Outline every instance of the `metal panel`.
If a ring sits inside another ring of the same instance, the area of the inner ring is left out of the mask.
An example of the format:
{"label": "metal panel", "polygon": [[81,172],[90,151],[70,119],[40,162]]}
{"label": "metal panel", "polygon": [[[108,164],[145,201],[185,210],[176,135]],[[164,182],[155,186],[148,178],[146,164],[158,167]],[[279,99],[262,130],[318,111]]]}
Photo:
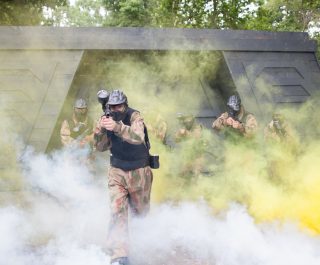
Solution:
{"label": "metal panel", "polygon": [[[87,60],[83,60],[84,67],[89,67],[96,64],[97,57],[91,55],[95,53],[103,54],[110,52],[116,56],[126,52],[170,51],[174,50],[186,52],[192,51],[223,51],[224,58],[221,62],[221,69],[220,74],[214,77],[218,80],[203,80],[197,85],[207,95],[208,103],[202,114],[204,119],[217,114],[224,107],[218,102],[211,102],[210,89],[219,90],[222,101],[225,96],[231,91],[238,90],[249,110],[265,113],[262,109],[265,105],[298,104],[313,96],[318,89],[317,85],[320,81],[319,68],[315,55],[316,46],[315,41],[310,40],[307,33],[227,30],[195,29],[106,28],[64,28],[42,27],[0,27],[0,96],[2,104],[2,108],[15,124],[19,125],[15,130],[24,137],[25,141],[35,146],[40,151],[45,150],[57,120],[61,114],[67,95],[70,99],[86,85],[89,89],[92,84],[84,82],[80,75],[76,79],[83,81],[73,82],[74,77],[84,50],[87,54]],[[94,79],[99,83],[99,75]]]}
{"label": "metal panel", "polygon": [[319,80],[320,69],[314,54],[312,53],[290,53],[250,52],[224,52],[225,59],[237,89],[243,99],[244,103],[248,105],[251,111],[259,111],[262,116],[267,115],[269,110],[280,107],[283,103],[292,105],[301,104],[314,95],[319,89],[317,84]]}
{"label": "metal panel", "polygon": [[316,43],[308,38],[307,33],[253,31],[235,30],[199,29],[186,29],[172,28],[168,29],[146,28],[88,28],[72,27],[68,28],[48,27],[0,27],[0,49],[63,49],[98,50],[208,50],[243,51],[308,51],[313,52],[316,48]]}
{"label": "metal panel", "polygon": [[2,104],[0,112],[4,112],[10,121],[13,131],[21,136],[25,142],[34,146],[37,151],[45,151],[50,136],[53,130],[67,94],[82,55],[82,51],[0,51],[0,96]]}

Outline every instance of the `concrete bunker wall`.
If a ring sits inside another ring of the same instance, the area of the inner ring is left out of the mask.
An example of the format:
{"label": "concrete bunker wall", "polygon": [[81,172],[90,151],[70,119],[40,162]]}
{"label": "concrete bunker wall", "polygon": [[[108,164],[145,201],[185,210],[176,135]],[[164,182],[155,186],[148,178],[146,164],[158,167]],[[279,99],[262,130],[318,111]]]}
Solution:
{"label": "concrete bunker wall", "polygon": [[27,51],[18,50],[10,51],[6,51],[0,50],[0,87],[1,109],[5,122],[2,120],[3,124],[11,128],[11,132],[20,136],[22,140],[31,145],[38,151],[44,151],[49,141],[57,119],[69,90],[71,84],[82,55],[82,51],[37,51],[39,50]]}
{"label": "concrete bunker wall", "polygon": [[[273,110],[289,106],[295,108],[309,99],[317,93],[320,75],[318,62],[314,54],[309,52],[257,52],[243,51],[239,52],[225,51],[207,51],[207,56],[213,56],[213,60],[206,62],[209,73],[194,83],[182,78],[178,80],[162,80],[157,75],[153,78],[148,79],[148,83],[143,84],[146,90],[161,90],[164,85],[163,82],[169,82],[172,89],[188,90],[192,86],[197,86],[197,95],[205,99],[199,110],[188,109],[188,106],[182,106],[178,112],[192,112],[200,122],[209,128],[213,119],[225,110],[225,102],[228,96],[235,92],[239,93],[246,108],[257,115],[261,121],[269,119]],[[59,126],[63,118],[71,111],[72,101],[79,96],[88,99],[91,110],[92,117],[97,117],[97,108],[96,93],[99,89],[120,88],[126,89],[123,82],[114,80],[108,73],[108,69],[120,63],[122,57],[129,57],[135,61],[146,62],[150,56],[164,57],[169,51],[86,51],[75,75],[72,84],[53,133],[47,151],[59,145]],[[199,56],[202,52],[196,51],[177,51],[184,56]],[[124,74],[123,79],[127,78]]]}
{"label": "concrete bunker wall", "polygon": [[[271,109],[264,106],[280,107],[282,105],[297,106],[314,96],[319,89],[319,66],[315,55],[316,45],[305,33],[214,30],[122,28],[60,28],[38,27],[0,27],[0,80],[1,112],[11,130],[21,136],[26,143],[34,146],[37,151],[46,151],[57,130],[61,117],[70,111],[70,103],[77,95],[87,89],[91,104],[96,106],[95,95],[101,84],[99,80],[108,83],[102,71],[92,80],[96,63],[97,55],[102,55],[100,61],[124,53],[140,53],[141,58],[147,54],[158,52],[178,51],[188,54],[206,51],[219,54],[220,58],[219,70],[212,76],[199,81],[197,85],[202,94],[207,94],[205,107],[196,115],[208,125],[210,119],[223,109],[226,97],[236,90],[249,110],[262,117],[269,116]],[[218,90],[218,97],[213,99],[210,93]],[[182,80],[181,87],[187,83]]]}
{"label": "concrete bunker wall", "polygon": [[[47,151],[57,148],[60,144],[59,134],[60,126],[63,120],[72,115],[72,106],[75,99],[81,97],[86,99],[89,104],[89,115],[95,120],[101,111],[101,107],[97,101],[96,92],[101,89],[109,90],[116,88],[123,89],[126,93],[136,89],[137,93],[141,93],[141,99],[139,103],[133,98],[129,97],[129,102],[130,106],[135,107],[144,113],[155,110],[151,106],[147,106],[141,101],[159,101],[160,95],[167,92],[168,99],[178,94],[183,94],[187,97],[188,92],[192,90],[194,97],[202,99],[200,108],[196,107],[185,102],[183,98],[177,98],[176,101],[175,111],[172,111],[172,119],[174,120],[178,113],[192,114],[196,116],[197,120],[209,128],[213,118],[219,114],[224,107],[224,101],[220,91],[227,90],[226,86],[218,88],[218,83],[212,88],[210,84],[216,76],[222,63],[226,64],[223,59],[222,52],[218,51],[208,51],[204,52],[196,51],[148,51],[144,50],[138,51],[121,50],[113,51],[85,51],[76,73],[62,109],[59,116],[48,146]],[[176,57],[178,61],[183,58],[181,66],[177,66],[176,71],[168,73],[162,74],[166,67],[166,60],[171,60]],[[197,66],[200,62],[206,71],[203,75],[198,73],[194,73],[195,77],[192,76],[192,72],[188,72],[186,64],[190,63],[194,63],[194,68],[198,68]],[[161,97],[163,110],[170,107],[165,97]],[[132,73],[122,69],[132,67]],[[145,73],[140,75],[140,71]],[[234,83],[231,79],[229,83]],[[144,80],[136,80],[140,78]],[[212,60],[208,59],[209,56]]]}

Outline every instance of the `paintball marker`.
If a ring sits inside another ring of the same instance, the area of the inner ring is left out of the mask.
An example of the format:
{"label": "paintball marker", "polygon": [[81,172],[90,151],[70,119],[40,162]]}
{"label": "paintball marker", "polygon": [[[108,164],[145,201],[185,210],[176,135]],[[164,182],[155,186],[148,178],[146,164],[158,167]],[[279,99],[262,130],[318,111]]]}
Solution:
{"label": "paintball marker", "polygon": [[80,122],[77,124],[78,125],[73,128],[73,132],[77,133],[78,132],[82,130],[82,128],[83,128],[87,125],[85,123],[81,122]]}
{"label": "paintball marker", "polygon": [[89,133],[89,128],[88,128],[82,132],[75,140],[75,141],[80,142],[83,140],[84,140],[84,139]]}
{"label": "paintball marker", "polygon": [[240,126],[234,127],[235,126],[233,122],[232,121],[232,125],[228,124],[228,126],[229,126],[236,130],[237,131],[239,131],[243,133],[245,131],[245,127],[243,123],[243,122],[238,119],[237,114],[240,112],[235,110],[230,107],[228,109],[228,118],[230,118],[234,121],[238,122]]}
{"label": "paintball marker", "polygon": [[73,131],[74,132],[81,133],[77,136],[71,136],[71,137],[73,140],[70,146],[74,147],[75,148],[82,147],[86,144],[90,144],[90,142],[89,138],[87,138],[90,134],[90,129],[85,127],[83,126],[85,125],[81,125],[74,128]]}
{"label": "paintball marker", "polygon": [[112,116],[108,105],[106,105],[104,112],[105,113],[101,116],[106,116],[108,119],[111,115]]}
{"label": "paintball marker", "polygon": [[98,102],[102,105],[102,109],[104,113],[102,116],[106,116],[108,119],[111,115],[111,113],[109,107],[107,103],[109,98],[109,93],[105,90],[101,90],[97,92]]}

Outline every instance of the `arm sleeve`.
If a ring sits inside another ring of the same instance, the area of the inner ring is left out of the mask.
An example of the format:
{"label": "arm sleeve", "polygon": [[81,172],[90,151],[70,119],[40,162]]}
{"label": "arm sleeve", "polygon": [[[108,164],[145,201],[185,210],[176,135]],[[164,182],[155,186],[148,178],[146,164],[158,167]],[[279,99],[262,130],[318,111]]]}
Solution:
{"label": "arm sleeve", "polygon": [[94,134],[94,140],[95,138],[94,145],[97,151],[102,152],[106,151],[106,150],[110,149],[111,145],[111,143],[110,139],[105,132],[101,134]]}
{"label": "arm sleeve", "polygon": [[61,127],[60,132],[60,136],[61,142],[63,146],[69,145],[74,139],[70,136],[71,134],[69,124],[67,120],[64,120]]}
{"label": "arm sleeve", "polygon": [[93,138],[94,146],[97,151],[102,152],[106,151],[106,150],[110,149],[111,145],[111,143],[110,139],[107,134],[107,132],[104,132],[100,126],[99,122],[101,121],[99,120],[97,120],[94,127],[93,132],[94,130]]}
{"label": "arm sleeve", "polygon": [[143,119],[140,114],[139,112],[134,112],[131,117],[131,126],[126,125],[121,122],[120,123],[119,122],[115,131],[116,135],[120,137],[125,141],[131,144],[141,144],[145,142],[144,124]]}
{"label": "arm sleeve", "polygon": [[248,114],[247,118],[246,119],[245,126],[245,130],[244,135],[249,137],[254,135],[256,132],[258,128],[258,126],[257,121],[253,114]]}
{"label": "arm sleeve", "polygon": [[215,119],[212,125],[212,128],[219,131],[220,130],[224,127],[224,121],[228,118],[228,114],[225,112],[226,113],[222,113],[216,120]]}

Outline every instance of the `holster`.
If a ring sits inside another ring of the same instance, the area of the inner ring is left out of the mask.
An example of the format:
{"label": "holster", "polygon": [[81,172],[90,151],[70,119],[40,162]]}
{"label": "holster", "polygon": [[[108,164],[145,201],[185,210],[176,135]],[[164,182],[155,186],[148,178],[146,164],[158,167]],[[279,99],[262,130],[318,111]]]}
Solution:
{"label": "holster", "polygon": [[149,155],[149,164],[152,169],[158,169],[160,167],[159,156],[160,155]]}

